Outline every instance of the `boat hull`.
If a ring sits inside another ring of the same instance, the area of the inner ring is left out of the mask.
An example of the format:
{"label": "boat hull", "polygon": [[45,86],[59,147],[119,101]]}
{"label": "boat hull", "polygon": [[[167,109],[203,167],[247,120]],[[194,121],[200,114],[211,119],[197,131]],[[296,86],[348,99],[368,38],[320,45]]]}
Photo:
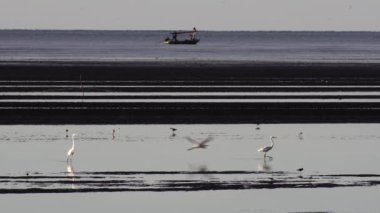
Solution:
{"label": "boat hull", "polygon": [[184,40],[176,40],[178,41],[170,40],[165,40],[164,43],[167,44],[180,44],[193,45],[197,44],[200,40],[199,39],[195,39],[191,40],[188,39]]}

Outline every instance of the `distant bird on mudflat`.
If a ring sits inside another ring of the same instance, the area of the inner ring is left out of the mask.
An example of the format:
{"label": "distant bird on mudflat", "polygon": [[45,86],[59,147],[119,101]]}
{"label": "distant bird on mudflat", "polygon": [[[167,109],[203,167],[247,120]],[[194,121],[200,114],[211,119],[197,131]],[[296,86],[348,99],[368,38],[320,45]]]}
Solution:
{"label": "distant bird on mudflat", "polygon": [[260,125],[259,127],[260,124],[258,122],[256,129],[256,130],[260,130]]}
{"label": "distant bird on mudflat", "polygon": [[303,140],[303,132],[301,132],[303,131],[299,132],[298,137],[300,140]]}
{"label": "distant bird on mudflat", "polygon": [[[257,151],[259,152],[263,152],[265,153],[264,156],[265,159],[267,152],[270,152],[268,151],[272,150],[272,149],[274,145],[274,143],[273,139],[278,137],[272,136],[270,137],[271,145],[259,148]],[[269,155],[268,157],[270,157]]]}
{"label": "distant bird on mudflat", "polygon": [[188,149],[187,150],[189,151],[197,148],[201,148],[203,149],[207,148],[208,145],[206,144],[209,143],[212,139],[213,141],[213,138],[209,136],[210,137],[208,137],[202,141],[200,142],[198,142],[189,137],[185,137],[185,139],[186,139],[190,142],[194,144],[193,146]]}
{"label": "distant bird on mudflat", "polygon": [[303,168],[298,168],[297,170],[300,174],[298,177],[300,178],[304,178],[303,177],[301,174],[302,173],[303,169]]}
{"label": "distant bird on mudflat", "polygon": [[173,137],[176,136],[175,131],[178,129],[174,128],[170,128],[172,131],[172,135]]}

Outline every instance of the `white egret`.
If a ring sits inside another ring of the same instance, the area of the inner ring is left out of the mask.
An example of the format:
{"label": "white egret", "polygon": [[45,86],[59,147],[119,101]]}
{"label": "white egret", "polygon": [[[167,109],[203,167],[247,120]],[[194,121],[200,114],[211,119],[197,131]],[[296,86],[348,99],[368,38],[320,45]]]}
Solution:
{"label": "white egret", "polygon": [[186,150],[188,150],[188,151],[198,148],[203,148],[203,149],[207,148],[208,144],[207,146],[208,141],[209,143],[213,138],[209,136],[210,137],[208,137],[202,141],[200,142],[198,142],[189,137],[185,137],[188,141],[194,144],[193,146]]}
{"label": "white egret", "polygon": [[267,152],[271,150],[273,148],[274,144],[274,143],[273,139],[278,137],[272,136],[270,137],[271,145],[269,146],[262,147],[257,150],[259,152],[263,152],[265,153],[264,155],[264,159],[266,156]]}
{"label": "white egret", "polygon": [[72,147],[68,150],[67,155],[67,162],[70,160],[68,159],[72,160],[73,154],[74,156],[75,146],[75,141],[74,136],[75,138],[76,134],[72,134]]}

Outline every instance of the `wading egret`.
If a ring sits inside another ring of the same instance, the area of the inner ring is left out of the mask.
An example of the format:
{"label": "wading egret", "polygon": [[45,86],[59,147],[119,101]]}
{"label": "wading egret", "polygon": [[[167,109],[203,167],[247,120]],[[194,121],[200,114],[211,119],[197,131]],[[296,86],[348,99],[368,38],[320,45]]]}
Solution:
{"label": "wading egret", "polygon": [[70,160],[68,159],[72,160],[73,154],[74,156],[75,146],[75,141],[74,136],[75,138],[76,134],[72,134],[72,147],[68,150],[67,155],[67,162]]}
{"label": "wading egret", "polygon": [[188,149],[187,150],[189,151],[197,148],[201,148],[205,149],[208,145],[206,144],[209,142],[213,139],[212,137],[208,137],[202,141],[200,142],[198,142],[189,137],[185,137],[188,141],[194,144],[193,146]]}
{"label": "wading egret", "polygon": [[[259,152],[263,152],[265,153],[264,155],[264,159],[266,156],[267,152],[271,150],[273,148],[274,144],[274,143],[273,139],[278,137],[272,136],[270,137],[271,145],[269,146],[262,147],[257,150]],[[269,155],[268,157],[270,157]]]}

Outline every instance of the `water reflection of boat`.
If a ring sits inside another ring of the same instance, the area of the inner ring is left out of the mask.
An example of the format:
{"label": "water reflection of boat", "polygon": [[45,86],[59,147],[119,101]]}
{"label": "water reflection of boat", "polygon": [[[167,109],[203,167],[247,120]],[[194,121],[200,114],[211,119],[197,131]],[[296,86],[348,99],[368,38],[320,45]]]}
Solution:
{"label": "water reflection of boat", "polygon": [[166,38],[164,41],[165,44],[189,44],[187,45],[191,44],[193,45],[197,44],[200,40],[201,39],[197,39],[189,40],[191,39],[179,40],[173,40],[169,38]]}

